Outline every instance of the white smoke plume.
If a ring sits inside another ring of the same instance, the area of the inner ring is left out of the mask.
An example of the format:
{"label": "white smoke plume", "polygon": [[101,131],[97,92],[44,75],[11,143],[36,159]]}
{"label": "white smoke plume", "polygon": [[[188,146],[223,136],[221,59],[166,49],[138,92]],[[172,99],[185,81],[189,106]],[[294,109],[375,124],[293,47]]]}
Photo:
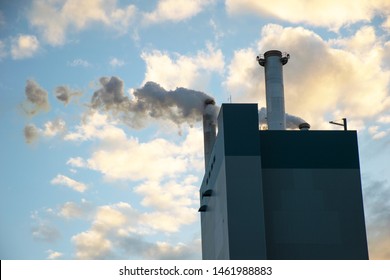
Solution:
{"label": "white smoke plume", "polygon": [[101,88],[94,92],[91,102],[91,108],[109,111],[116,115],[120,116],[123,121],[131,127],[136,128],[141,128],[149,118],[168,120],[173,122],[179,126],[184,123],[192,124],[201,120],[205,109],[205,103],[209,100],[213,100],[213,98],[202,92],[183,88],[177,88],[172,91],[168,91],[155,82],[148,82],[141,88],[134,90],[133,94],[133,98],[124,95],[124,88],[123,81],[117,77],[102,77],[100,80]]}
{"label": "white smoke plume", "polygon": [[50,109],[50,105],[48,99],[48,95],[47,91],[40,87],[35,81],[31,80],[27,80],[25,90],[25,94],[27,98],[26,102],[22,105],[22,107],[27,114],[31,116],[33,116],[37,114],[42,111],[49,111]]}
{"label": "white smoke plume", "polygon": [[38,139],[39,135],[39,131],[37,127],[33,124],[29,124],[24,127],[24,134],[25,140],[27,144],[31,144],[35,142]]}
{"label": "white smoke plume", "polygon": [[55,90],[55,95],[58,100],[64,103],[64,105],[66,105],[70,102],[73,97],[80,96],[82,95],[82,93],[77,91],[73,91],[66,86],[57,86]]}
{"label": "white smoke plume", "polygon": [[[297,129],[301,123],[306,123],[306,121],[299,117],[289,114],[286,113],[286,128],[289,129]],[[259,122],[260,126],[265,126],[267,123],[267,112],[265,107],[262,107],[259,111]]]}

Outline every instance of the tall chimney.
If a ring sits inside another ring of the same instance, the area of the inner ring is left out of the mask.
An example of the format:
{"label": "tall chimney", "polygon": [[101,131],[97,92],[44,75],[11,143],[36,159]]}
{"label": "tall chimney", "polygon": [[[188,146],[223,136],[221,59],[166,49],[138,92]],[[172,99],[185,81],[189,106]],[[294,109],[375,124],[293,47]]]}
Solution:
{"label": "tall chimney", "polygon": [[216,124],[215,113],[213,109],[206,107],[213,106],[213,108],[215,104],[215,100],[209,99],[205,101],[204,105],[205,107],[203,115],[203,121],[204,143],[204,150],[205,168],[206,170],[208,165],[215,140],[216,136]]}
{"label": "tall chimney", "polygon": [[289,54],[282,54],[282,52],[277,50],[271,50],[266,52],[262,55],[257,57],[259,64],[265,68],[265,76],[266,98],[267,117],[268,129],[271,130],[285,130],[286,128],[285,106],[284,99],[283,70],[283,66],[287,63],[289,58]]}

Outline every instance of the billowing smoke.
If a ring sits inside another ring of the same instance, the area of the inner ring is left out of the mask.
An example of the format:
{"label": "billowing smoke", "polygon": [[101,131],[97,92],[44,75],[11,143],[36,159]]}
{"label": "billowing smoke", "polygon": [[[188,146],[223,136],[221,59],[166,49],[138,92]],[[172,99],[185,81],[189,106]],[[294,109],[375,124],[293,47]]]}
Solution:
{"label": "billowing smoke", "polygon": [[64,105],[66,105],[70,102],[73,97],[82,95],[82,93],[77,91],[73,91],[66,86],[57,86],[55,90],[55,95],[58,100],[64,103]]}
{"label": "billowing smoke", "polygon": [[24,127],[24,135],[26,143],[30,144],[34,142],[38,139],[39,135],[39,131],[37,127],[36,126],[32,124],[29,124]]}
{"label": "billowing smoke", "polygon": [[291,115],[286,113],[286,127],[291,129],[295,129],[298,128],[299,125],[303,123],[307,123],[306,121],[301,118],[297,116]]}
{"label": "billowing smoke", "polygon": [[172,91],[168,91],[155,82],[148,82],[141,88],[134,90],[133,94],[133,98],[124,95],[124,90],[123,81],[116,77],[102,77],[100,80],[101,88],[94,92],[91,102],[91,107],[95,109],[101,109],[106,110],[118,115],[130,126],[134,128],[138,128],[143,127],[148,118],[169,120],[179,125],[185,123],[192,124],[201,120],[205,109],[205,101],[214,99],[203,92],[182,88],[177,88]]}
{"label": "billowing smoke", "polygon": [[[300,124],[305,123],[306,123],[306,121],[299,117],[292,115],[286,113],[286,128],[291,129],[297,129]],[[266,108],[262,107],[259,111],[259,122],[261,126],[263,126],[267,124],[267,118],[266,120],[267,115]]]}
{"label": "billowing smoke", "polygon": [[25,90],[25,94],[27,98],[27,100],[23,106],[23,108],[27,114],[32,116],[37,114],[42,111],[49,111],[50,107],[50,105],[48,99],[48,93],[35,82],[36,81],[31,80],[27,80]]}
{"label": "billowing smoke", "polygon": [[64,120],[60,119],[56,119],[53,121],[49,121],[44,124],[44,128],[41,129],[37,127],[33,124],[27,124],[24,128],[24,136],[26,143],[31,144],[35,142],[40,136],[49,137],[55,137],[56,135],[60,135],[64,133],[66,130],[66,124]]}

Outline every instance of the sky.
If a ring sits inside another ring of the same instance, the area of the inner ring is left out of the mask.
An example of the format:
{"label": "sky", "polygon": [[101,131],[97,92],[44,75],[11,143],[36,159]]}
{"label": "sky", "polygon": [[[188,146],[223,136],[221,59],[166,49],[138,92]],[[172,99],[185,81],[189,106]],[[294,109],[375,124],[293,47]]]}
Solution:
{"label": "sky", "polygon": [[264,69],[257,64],[256,56],[270,49],[277,49],[290,54],[290,61],[283,67],[286,112],[310,123],[312,130],[332,130],[343,129],[328,122],[348,118],[348,128],[358,132],[362,184],[370,259],[390,259],[390,0],[315,0],[311,1],[253,0],[157,0],[153,1],[85,0],[54,0],[10,1],[0,0],[0,191],[0,259],[201,259],[201,246],[198,193],[204,170],[201,118],[204,100],[212,98],[218,107],[223,103],[258,103],[260,108],[265,106]]}

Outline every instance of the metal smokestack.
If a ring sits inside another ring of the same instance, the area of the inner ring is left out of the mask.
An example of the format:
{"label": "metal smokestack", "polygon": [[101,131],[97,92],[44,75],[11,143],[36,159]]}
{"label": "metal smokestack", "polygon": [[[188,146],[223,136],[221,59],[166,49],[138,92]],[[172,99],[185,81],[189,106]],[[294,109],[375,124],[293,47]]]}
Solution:
{"label": "metal smokestack", "polygon": [[290,56],[277,50],[271,50],[266,52],[262,55],[257,57],[259,64],[265,68],[265,76],[266,98],[267,116],[268,130],[286,130],[286,122],[285,109],[284,96],[283,73],[283,66],[287,63]]}
{"label": "metal smokestack", "polygon": [[204,105],[205,107],[203,115],[203,121],[204,143],[204,150],[205,168],[206,170],[208,165],[215,140],[216,136],[216,126],[215,113],[212,107],[210,106],[214,107],[215,105],[215,101],[211,99],[209,99],[205,101]]}

